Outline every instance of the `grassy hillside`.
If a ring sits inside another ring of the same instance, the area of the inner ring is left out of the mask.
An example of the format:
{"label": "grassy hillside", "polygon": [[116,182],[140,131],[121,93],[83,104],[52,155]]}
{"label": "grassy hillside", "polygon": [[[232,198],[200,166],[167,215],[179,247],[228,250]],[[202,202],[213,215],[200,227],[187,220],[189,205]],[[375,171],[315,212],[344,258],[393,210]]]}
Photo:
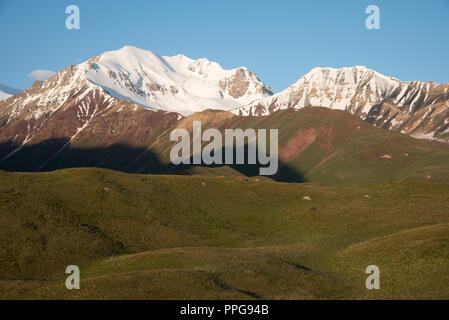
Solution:
{"label": "grassy hillside", "polygon": [[[336,185],[345,185],[365,183],[381,183],[413,179],[449,182],[449,144],[419,140],[406,135],[374,127],[347,112],[314,107],[297,110],[284,110],[265,117],[229,117],[225,112],[209,111],[195,114],[183,120],[178,126],[190,129],[193,120],[200,120],[204,128],[212,127],[222,129],[231,128],[278,129],[279,139],[280,170],[277,175],[271,178],[278,181],[299,182],[312,182]],[[162,171],[168,173],[180,170],[169,165],[169,131],[158,139],[158,149],[153,149],[153,154],[157,154],[159,161],[169,166]],[[258,166],[241,166],[231,166],[236,171],[249,176],[258,175]],[[185,174],[192,170],[194,174],[213,174],[212,170],[206,167],[200,168],[195,167],[183,169]],[[147,172],[137,165],[142,161],[136,161],[131,172]],[[216,169],[218,175],[224,175],[223,170]],[[143,157],[143,163],[152,163]]]}
{"label": "grassy hillside", "polygon": [[[449,298],[449,241],[449,220],[448,183],[409,180],[395,183],[342,186],[321,186],[314,184],[281,183],[261,178],[194,176],[132,175],[108,170],[87,168],[64,170],[46,173],[0,173],[0,298],[87,299],[91,298],[184,299],[278,299],[439,298]],[[68,291],[65,287],[65,269],[70,263],[81,267],[81,291]],[[365,290],[365,268],[373,263],[381,269],[381,291]],[[302,200],[307,195],[311,200]]]}
{"label": "grassy hillside", "polygon": [[100,129],[84,132],[56,155],[52,155],[53,145],[65,145],[66,141],[45,141],[40,144],[25,147],[4,162],[0,162],[0,169],[16,171],[32,171],[38,168],[42,171],[76,167],[98,167],[112,169],[130,173],[208,175],[213,176],[229,176],[238,175],[255,176],[259,174],[259,166],[254,165],[222,166],[213,168],[207,167],[173,166],[170,161],[170,151],[174,143],[170,141],[170,133],[176,126],[191,130],[193,121],[202,121],[203,132],[208,128],[216,128],[223,132],[227,129],[278,129],[280,170],[276,176],[269,177],[277,181],[324,183],[334,185],[345,185],[365,183],[384,183],[411,179],[449,182],[449,144],[419,140],[406,135],[374,127],[347,112],[314,107],[297,110],[284,110],[265,117],[240,117],[224,111],[206,111],[194,114],[180,121],[169,122],[164,118],[154,116],[151,123],[139,123],[134,127],[127,127],[127,133],[109,140],[108,135],[117,126],[103,121]]}

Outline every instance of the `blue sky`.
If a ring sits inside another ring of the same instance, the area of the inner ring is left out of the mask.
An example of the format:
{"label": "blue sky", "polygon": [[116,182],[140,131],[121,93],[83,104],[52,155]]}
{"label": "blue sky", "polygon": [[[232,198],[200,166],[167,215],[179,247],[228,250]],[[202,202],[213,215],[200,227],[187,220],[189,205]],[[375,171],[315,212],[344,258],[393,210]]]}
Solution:
{"label": "blue sky", "polygon": [[[133,45],[163,55],[173,55],[182,53],[192,58],[204,57],[217,62],[227,69],[244,65],[257,73],[261,79],[277,92],[287,87],[315,66],[340,67],[344,66],[365,65],[384,74],[404,80],[420,80],[444,83],[449,81],[449,0],[430,0],[426,1],[404,0],[316,0],[312,1],[288,0],[271,1],[259,0],[185,0],[169,1],[136,0],[120,1],[87,0],[0,0],[0,83],[19,88],[29,87],[33,80],[27,75],[37,69],[58,71],[71,64],[75,64],[106,51],[115,50],[127,45]],[[70,4],[78,5],[81,12],[81,29],[69,31],[65,27],[66,14],[64,9]],[[380,8],[381,30],[368,30],[365,26],[365,8],[372,3]]]}

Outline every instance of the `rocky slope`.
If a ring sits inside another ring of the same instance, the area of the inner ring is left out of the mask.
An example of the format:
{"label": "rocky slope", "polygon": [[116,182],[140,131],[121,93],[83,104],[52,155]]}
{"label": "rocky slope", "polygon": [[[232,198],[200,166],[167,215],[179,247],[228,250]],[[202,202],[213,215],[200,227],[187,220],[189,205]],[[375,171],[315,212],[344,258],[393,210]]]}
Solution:
{"label": "rocky slope", "polygon": [[337,69],[329,68],[315,68],[287,89],[270,97],[257,100],[245,106],[232,110],[237,115],[267,115],[279,110],[290,108],[298,109],[309,106],[318,106],[341,110],[346,110],[378,127],[397,131],[411,135],[418,138],[439,139],[449,139],[449,84],[442,84],[419,82],[403,82],[397,79],[386,76],[362,66]]}

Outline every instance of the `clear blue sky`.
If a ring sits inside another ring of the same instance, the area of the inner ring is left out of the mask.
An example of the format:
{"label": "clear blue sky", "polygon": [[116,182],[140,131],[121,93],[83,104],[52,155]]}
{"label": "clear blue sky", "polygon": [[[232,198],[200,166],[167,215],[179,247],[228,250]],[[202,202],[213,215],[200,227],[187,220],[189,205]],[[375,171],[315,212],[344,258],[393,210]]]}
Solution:
{"label": "clear blue sky", "polygon": [[[75,64],[106,51],[118,49],[126,45],[132,45],[155,52],[160,55],[173,55],[181,53],[192,58],[204,57],[216,61],[226,68],[232,68],[244,65],[257,73],[261,79],[277,92],[287,87],[312,68],[318,66],[340,67],[344,66],[365,65],[387,75],[404,80],[416,80],[449,82],[449,0],[344,0],[340,1],[330,0],[303,1],[299,0],[204,0],[150,1],[138,0],[116,1],[90,0],[0,0],[0,83],[19,88],[26,88],[33,82],[27,75],[35,69],[60,70],[71,64]],[[71,4],[78,5],[81,12],[81,29],[70,31],[65,28],[65,7]],[[365,28],[365,8],[372,3],[380,7],[381,30],[369,30]]]}

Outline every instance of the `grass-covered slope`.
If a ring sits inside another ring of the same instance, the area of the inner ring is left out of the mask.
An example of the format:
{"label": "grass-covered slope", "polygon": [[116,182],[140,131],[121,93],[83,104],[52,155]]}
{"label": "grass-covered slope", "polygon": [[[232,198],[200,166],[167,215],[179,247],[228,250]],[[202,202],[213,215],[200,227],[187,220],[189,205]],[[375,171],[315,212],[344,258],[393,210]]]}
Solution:
{"label": "grass-covered slope", "polygon": [[[314,182],[335,185],[346,185],[364,183],[382,183],[413,179],[449,182],[449,144],[419,140],[406,135],[374,127],[347,112],[314,107],[297,110],[290,109],[276,112],[266,117],[240,117],[228,112],[210,110],[194,114],[179,121],[156,114],[128,124],[127,119],[133,115],[125,115],[115,112],[113,118],[109,120],[102,119],[98,125],[84,131],[56,154],[52,146],[56,143],[65,145],[66,141],[47,141],[31,146],[26,145],[11,157],[0,162],[0,169],[15,171],[47,171],[66,168],[81,167],[98,167],[112,169],[130,173],[184,174],[226,176],[241,175],[254,176],[259,174],[259,166],[251,165],[223,166],[213,168],[207,167],[185,167],[173,166],[170,161],[170,151],[174,144],[170,139],[170,132],[178,126],[191,130],[193,121],[201,121],[203,132],[208,128],[218,128],[222,133],[226,129],[278,129],[279,137],[279,154],[280,168],[278,174],[271,178],[278,181],[299,182]],[[112,132],[122,133],[111,136]]]}
{"label": "grass-covered slope", "polygon": [[[279,154],[280,168],[277,175],[269,178],[279,181],[298,182],[314,182],[335,185],[345,185],[365,183],[381,183],[413,179],[449,182],[449,144],[414,139],[410,136],[374,127],[368,123],[355,117],[347,112],[332,110],[325,108],[306,108],[299,110],[284,110],[265,117],[243,117],[231,116],[226,113],[217,111],[207,111],[195,114],[183,120],[177,126],[190,129],[193,121],[201,121],[203,128],[219,128],[223,133],[225,129],[278,129],[279,137]],[[156,155],[159,162],[166,166],[161,172],[170,173],[181,173],[211,175],[229,175],[236,172],[248,176],[258,175],[258,166],[239,165],[224,168],[194,167],[182,169],[170,165],[169,153],[173,143],[169,143],[169,131],[159,137],[149,153],[126,167],[131,172],[151,172],[151,165],[155,163],[150,157]]]}
{"label": "grass-covered slope", "polygon": [[[235,299],[394,298],[449,298],[449,246],[449,219],[448,184],[412,180],[388,184],[372,184],[345,186],[320,186],[313,184],[280,183],[258,178],[226,177],[133,175],[101,169],[70,169],[46,173],[29,174],[0,172],[0,298],[54,298],[75,299],[83,298],[194,299]],[[65,287],[65,267],[73,263],[81,268],[81,290],[68,291]],[[381,291],[365,290],[365,268],[372,264],[378,265],[381,272]],[[311,200],[302,200],[307,195]]]}

